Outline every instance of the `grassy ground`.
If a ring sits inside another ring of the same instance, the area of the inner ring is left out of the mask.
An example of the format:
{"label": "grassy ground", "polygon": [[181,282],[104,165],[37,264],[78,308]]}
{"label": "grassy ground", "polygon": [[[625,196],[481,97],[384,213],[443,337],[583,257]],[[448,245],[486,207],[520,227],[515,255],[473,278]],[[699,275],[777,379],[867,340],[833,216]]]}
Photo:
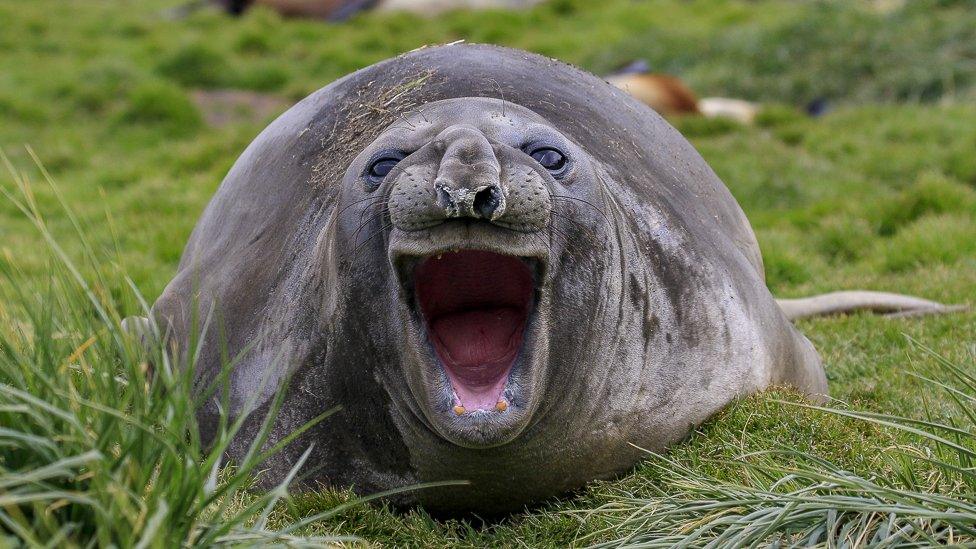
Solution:
{"label": "grassy ground", "polygon": [[[30,144],[56,181],[90,240],[100,267],[82,267],[85,277],[101,272],[96,294],[118,298],[122,315],[136,310],[122,272],[151,300],[169,279],[194,222],[230,164],[271,117],[240,115],[212,128],[194,98],[200,90],[243,89],[286,104],[359,67],[423,44],[463,39],[517,46],[555,56],[599,72],[639,55],[660,70],[681,74],[702,95],[727,95],[762,101],[768,106],[755,127],[697,119],[675,121],[737,197],[759,235],[771,290],[783,298],[836,289],[863,288],[910,293],[946,302],[973,304],[976,276],[976,15],[972,2],[912,2],[897,10],[881,9],[896,2],[831,3],[556,0],[525,13],[450,14],[432,21],[405,15],[361,17],[340,26],[280,19],[264,10],[235,21],[206,11],[178,23],[158,16],[172,1],[148,0],[137,3],[36,1],[0,4],[0,144],[17,170],[37,181],[39,175],[22,144]],[[911,366],[929,370],[939,361],[913,348],[906,335],[973,372],[976,313],[894,321],[865,315],[802,322],[800,326],[824,356],[832,395],[856,409],[920,416],[931,385],[905,374]],[[883,477],[906,469],[880,456],[890,444],[915,443],[887,429],[778,403],[784,394],[759,396],[731,407],[672,452],[669,472],[685,465],[696,475],[757,486],[748,468],[734,462],[744,453],[781,448],[799,449],[862,475]],[[688,486],[652,460],[622,481],[596,484],[582,494],[485,527],[471,522],[437,522],[418,511],[403,515],[367,506],[348,511],[302,530],[359,535],[396,545],[495,544],[559,545],[616,539],[628,528],[612,508],[584,516],[581,512],[621,503],[621,497],[650,497],[656,487],[679,493]],[[50,296],[51,254],[34,225],[8,200],[0,200],[0,268],[20,273],[0,282],[0,327],[6,360],[23,366],[38,356],[12,359],[10,334],[24,329],[24,311],[14,306],[13,291]],[[34,196],[52,237],[63,243],[69,257],[81,258],[83,249],[54,192],[37,185]],[[289,506],[276,507],[267,524],[278,526],[329,508],[347,496],[325,493],[300,496]],[[79,321],[51,351],[68,355],[98,329]],[[801,116],[797,108],[816,98],[828,98],[832,111],[818,120]],[[147,527],[148,514],[119,515],[134,535]],[[0,454],[0,507],[5,506],[3,473],[15,470],[11,456]],[[944,418],[963,417],[943,398],[929,404]],[[104,405],[104,385],[93,384],[81,394]],[[30,349],[45,332],[36,330],[17,347]],[[108,371],[113,366],[92,360],[92,368]],[[3,177],[0,186],[13,190],[13,178]],[[774,459],[753,457],[745,462],[777,463]],[[123,409],[140,404],[111,401]],[[244,493],[234,505],[253,501]],[[944,489],[937,478],[927,488]]]}

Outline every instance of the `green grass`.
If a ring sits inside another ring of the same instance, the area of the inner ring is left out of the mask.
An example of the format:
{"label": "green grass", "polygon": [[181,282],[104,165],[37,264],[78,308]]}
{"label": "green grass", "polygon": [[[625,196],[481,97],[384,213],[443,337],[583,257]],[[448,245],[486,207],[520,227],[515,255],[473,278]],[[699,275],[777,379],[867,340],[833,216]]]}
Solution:
{"label": "green grass", "polygon": [[[946,302],[975,304],[976,261],[976,11],[971,1],[920,1],[886,12],[876,2],[698,1],[558,0],[523,13],[453,13],[431,21],[408,15],[368,15],[340,25],[284,20],[260,9],[237,21],[204,11],[181,23],[162,19],[158,13],[174,2],[151,0],[137,3],[36,1],[0,3],[0,143],[16,173],[0,175],[0,187],[29,209],[26,216],[11,199],[0,200],[0,271],[0,426],[31,437],[0,431],[0,532],[47,541],[54,536],[134,547],[143,536],[162,546],[233,536],[269,536],[352,497],[325,491],[278,503],[261,519],[269,497],[246,491],[249,467],[226,472],[210,483],[215,457],[195,444],[189,404],[179,374],[156,386],[146,386],[141,352],[114,327],[119,317],[142,310],[133,285],[151,302],[169,280],[195,220],[232,162],[268,120],[236,120],[219,128],[208,127],[191,97],[196,90],[238,88],[294,101],[349,71],[423,44],[463,39],[516,46],[556,56],[600,73],[636,55],[683,77],[701,94],[741,97],[766,104],[755,127],[695,119],[675,120],[739,200],[758,234],[771,291],[784,298],[837,289],[862,288],[910,293]],[[918,494],[944,494],[962,508],[973,503],[972,462],[934,441],[889,427],[797,406],[790,392],[777,392],[735,403],[662,458],[651,457],[630,475],[495,523],[434,520],[419,510],[399,514],[379,506],[357,505],[294,531],[302,535],[358,535],[380,544],[423,546],[465,545],[558,546],[684,535],[709,524],[699,544],[731,531],[753,541],[766,531],[743,529],[749,512],[784,517],[770,531],[797,533],[831,520],[852,539],[881,541],[890,517],[870,514],[880,489],[899,507],[891,526],[918,519],[916,531],[946,535],[945,523],[918,517]],[[973,433],[973,420],[942,388],[906,373],[914,370],[941,381],[952,378],[950,365],[971,376],[976,369],[976,312],[898,321],[862,315],[799,322],[824,357],[832,394],[841,408],[932,419]],[[824,118],[808,119],[797,109],[818,96],[830,99],[832,110]],[[831,497],[853,497],[848,514],[819,514]],[[23,144],[31,145],[61,191],[49,188]],[[32,502],[11,504],[10,494],[41,494]],[[215,509],[210,497],[218,485],[227,508]],[[959,543],[975,544],[973,534],[956,529]],[[15,189],[31,178],[30,201]],[[722,502],[742,502],[767,499],[721,511]],[[64,257],[53,254],[48,238],[63,245]],[[828,482],[811,501],[806,488]],[[795,519],[800,508],[810,511],[811,523]],[[790,493],[798,502],[778,516]],[[953,385],[973,393],[962,376]],[[784,474],[794,480],[769,489]],[[974,441],[956,433],[966,449]]]}

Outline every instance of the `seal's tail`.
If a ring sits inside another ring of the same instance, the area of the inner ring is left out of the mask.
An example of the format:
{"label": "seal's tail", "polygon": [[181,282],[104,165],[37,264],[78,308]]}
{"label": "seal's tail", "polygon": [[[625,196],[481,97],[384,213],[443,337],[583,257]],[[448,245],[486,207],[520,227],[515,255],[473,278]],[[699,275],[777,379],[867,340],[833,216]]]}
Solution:
{"label": "seal's tail", "polygon": [[869,291],[839,291],[798,299],[777,299],[778,304],[790,320],[847,313],[856,311],[867,310],[888,316],[899,317],[949,313],[968,309],[968,305],[945,305],[940,303],[906,295]]}

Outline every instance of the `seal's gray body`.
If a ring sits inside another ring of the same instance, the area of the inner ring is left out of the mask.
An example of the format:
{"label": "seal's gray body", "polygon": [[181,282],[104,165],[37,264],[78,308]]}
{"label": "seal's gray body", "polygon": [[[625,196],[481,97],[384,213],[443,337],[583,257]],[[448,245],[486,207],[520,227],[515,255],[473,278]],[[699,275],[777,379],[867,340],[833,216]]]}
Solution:
{"label": "seal's gray body", "polygon": [[[252,143],[231,170],[193,232],[176,275],[152,310],[179,346],[189,347],[196,324],[211,316],[195,372],[200,387],[213,382],[220,369],[222,349],[241,358],[230,376],[230,414],[240,415],[250,397],[257,403],[249,421],[256,426],[279,384],[293,376],[272,434],[278,439],[329,408],[343,409],[302,436],[270,462],[265,481],[279,479],[311,443],[307,481],[354,487],[361,493],[437,480],[469,479],[473,485],[415,492],[406,497],[438,510],[504,511],[627,471],[640,457],[637,447],[660,451],[734,399],[774,384],[792,385],[812,396],[826,393],[826,382],[815,351],[788,321],[765,286],[760,253],[751,228],[735,200],[689,143],[652,111],[601,80],[565,64],[523,52],[488,46],[455,45],[420,50],[361,70],[318,91],[281,116]],[[446,438],[418,395],[412,345],[387,247],[393,237],[386,217],[364,210],[371,202],[359,198],[353,161],[389,126],[423,124],[425,105],[442,100],[479,97],[492,100],[463,100],[484,109],[514,104],[537,114],[586,154],[593,176],[560,190],[568,199],[553,201],[552,229],[544,231],[550,276],[539,313],[546,329],[531,340],[538,361],[537,400],[509,441],[476,449]],[[217,406],[212,401],[198,415],[205,437],[217,426]],[[231,447],[231,458],[243,455],[254,428],[245,428]]]}

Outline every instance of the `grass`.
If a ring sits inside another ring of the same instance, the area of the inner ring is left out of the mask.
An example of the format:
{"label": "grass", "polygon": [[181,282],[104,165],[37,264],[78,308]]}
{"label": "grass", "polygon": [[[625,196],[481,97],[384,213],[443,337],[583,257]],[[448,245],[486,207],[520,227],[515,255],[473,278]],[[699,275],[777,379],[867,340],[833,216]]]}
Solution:
{"label": "grass", "polygon": [[[800,322],[824,358],[835,406],[844,414],[802,407],[789,391],[756,395],[723,411],[664,457],[651,457],[627,476],[491,524],[435,520],[420,510],[400,514],[380,506],[356,505],[322,517],[353,496],[325,490],[278,500],[246,490],[255,463],[214,476],[217,452],[202,450],[193,437],[192,406],[177,368],[148,385],[141,347],[118,333],[117,319],[141,310],[140,293],[151,301],[169,280],[194,222],[229,166],[268,120],[240,118],[220,128],[207,127],[193,91],[232,88],[296,100],[346,72],[419,45],[460,39],[493,42],[539,51],[602,72],[636,55],[683,77],[702,94],[761,100],[765,106],[755,127],[695,119],[675,120],[735,195],[757,231],[772,292],[785,298],[836,289],[863,288],[910,293],[946,302],[971,304],[976,288],[976,13],[968,1],[918,1],[887,12],[880,2],[721,2],[556,0],[526,12],[454,13],[430,21],[407,15],[367,15],[341,25],[288,21],[260,9],[237,21],[204,11],[181,23],[157,17],[172,1],[69,3],[42,1],[0,4],[0,147],[10,156],[11,176],[0,176],[0,259],[0,534],[38,543],[135,546],[142,540],[160,546],[266,541],[288,530],[281,543],[311,542],[302,536],[358,536],[385,546],[438,546],[710,543],[768,541],[775,538],[905,545],[935,540],[974,545],[973,522],[972,406],[976,313],[900,321],[860,315]],[[832,109],[823,118],[805,118],[798,109],[815,98],[827,98]],[[886,419],[850,417],[858,412],[902,416],[951,427],[955,431]],[[47,184],[23,144],[32,145],[60,191]],[[966,451],[931,438],[935,433]]]}
{"label": "grass", "polygon": [[[34,199],[30,183],[10,169],[21,195],[3,192],[34,226],[50,252],[50,273],[43,288],[33,288],[9,261],[0,267],[4,288],[3,329],[0,333],[0,439],[4,451],[0,460],[0,527],[30,546],[77,545],[86,539],[101,546],[169,547],[179,545],[206,547],[224,544],[290,542],[287,527],[266,528],[270,512],[286,493],[287,484],[263,493],[245,492],[253,481],[257,466],[280,447],[264,448],[271,422],[266,421],[255,437],[247,457],[236,467],[225,467],[221,456],[244,420],[221,426],[213,447],[202,447],[194,415],[202,396],[192,390],[192,360],[176,364],[160,345],[145,346],[120,328],[121,309],[147,306],[136,291],[126,293],[127,305],[106,291],[105,277],[86,238],[78,231],[82,253],[95,275],[88,280],[51,235]],[[308,542],[335,543],[344,536],[308,537]]]}

